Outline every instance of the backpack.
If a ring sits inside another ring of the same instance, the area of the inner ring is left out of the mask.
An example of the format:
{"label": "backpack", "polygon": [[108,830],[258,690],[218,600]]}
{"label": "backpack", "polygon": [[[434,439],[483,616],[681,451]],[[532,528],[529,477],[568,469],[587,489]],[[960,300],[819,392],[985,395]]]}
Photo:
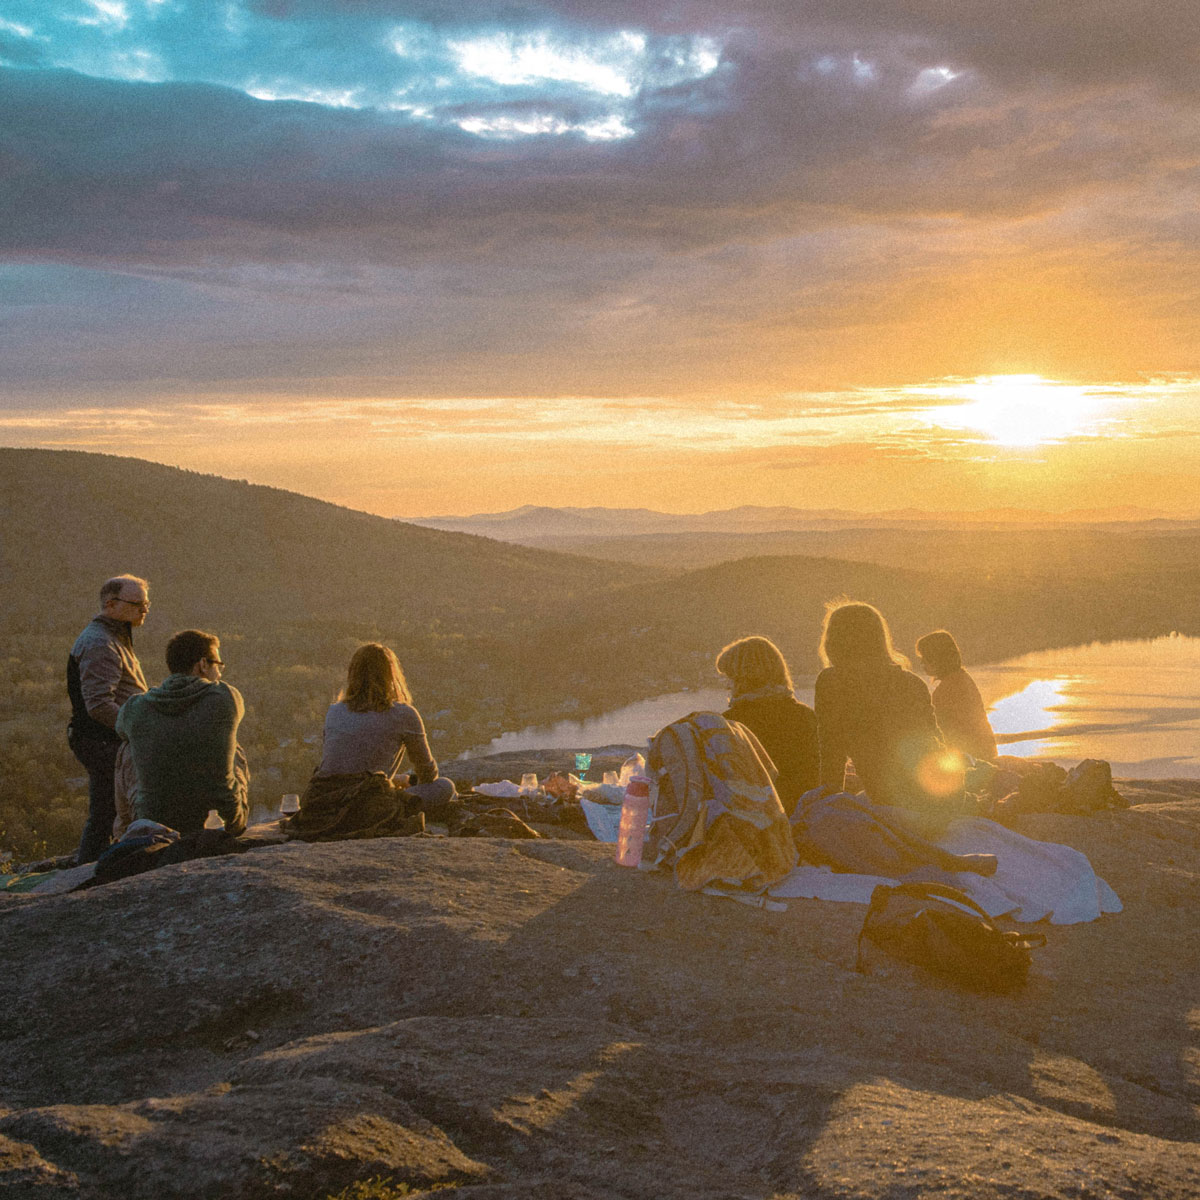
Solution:
{"label": "backpack", "polygon": [[1009,992],[1025,984],[1031,963],[1031,947],[1045,945],[1045,935],[999,930],[980,907],[958,888],[939,884],[915,882],[875,887],[858,941],[857,970],[864,972],[864,938],[894,958],[916,966],[939,979],[978,992]]}
{"label": "backpack", "polygon": [[1113,787],[1111,767],[1106,760],[1084,759],[1069,771],[1062,788],[1060,811],[1075,813],[1089,813],[1109,808],[1127,807],[1127,802]]}
{"label": "backpack", "polygon": [[696,712],[663,728],[650,739],[646,759],[653,785],[651,819],[643,854],[643,864],[674,868],[678,884],[690,890],[714,886],[725,891],[759,891],[789,874],[797,857],[790,826],[774,787],[772,762],[751,730],[714,712]]}

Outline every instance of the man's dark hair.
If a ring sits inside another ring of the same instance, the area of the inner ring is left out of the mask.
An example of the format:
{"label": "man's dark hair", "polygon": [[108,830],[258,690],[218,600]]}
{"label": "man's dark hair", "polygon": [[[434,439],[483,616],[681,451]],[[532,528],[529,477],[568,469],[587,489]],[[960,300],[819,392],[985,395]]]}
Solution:
{"label": "man's dark hair", "polygon": [[217,654],[214,648],[220,643],[217,635],[198,630],[187,630],[175,633],[166,646],[166,661],[170,673],[190,673],[193,668],[201,659],[213,657]]}

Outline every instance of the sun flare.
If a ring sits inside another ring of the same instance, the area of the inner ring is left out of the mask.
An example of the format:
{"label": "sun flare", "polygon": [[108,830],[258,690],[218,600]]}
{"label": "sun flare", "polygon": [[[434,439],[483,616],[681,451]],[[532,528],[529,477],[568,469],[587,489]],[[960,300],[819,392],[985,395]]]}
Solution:
{"label": "sun flare", "polygon": [[981,376],[974,383],[928,390],[933,394],[961,399],[966,402],[928,410],[924,418],[941,427],[976,430],[1001,445],[1016,447],[1041,445],[1088,432],[1104,406],[1105,398],[1093,389],[1046,380],[1036,374]]}

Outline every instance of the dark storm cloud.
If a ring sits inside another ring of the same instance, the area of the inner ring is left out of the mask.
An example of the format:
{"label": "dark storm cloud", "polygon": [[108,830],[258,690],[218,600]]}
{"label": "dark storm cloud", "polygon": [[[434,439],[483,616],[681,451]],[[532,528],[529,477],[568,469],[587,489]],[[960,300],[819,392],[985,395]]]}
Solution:
{"label": "dark storm cloud", "polygon": [[[867,383],[891,373],[967,372],[997,345],[1041,346],[1018,318],[1051,300],[1044,343],[1059,342],[1083,296],[1122,289],[1137,312],[1173,323],[1175,346],[1194,345],[1196,64],[1200,30],[1190,3],[1099,0],[1046,3],[664,0],[526,4],[377,0],[170,0],[8,0],[0,27],[0,256],[30,274],[0,280],[0,378],[36,390],[74,378],[182,387],[181,379],[298,387],[357,375],[358,385],[483,393],[495,388],[580,391],[695,388],[698,375],[779,388],[834,385],[844,331]],[[890,360],[871,373],[873,330],[896,330]],[[940,334],[947,321],[984,314],[955,344]],[[1159,362],[1190,370],[1192,358],[1164,343]],[[1077,317],[1105,343],[1104,311]],[[78,291],[58,291],[65,272],[83,281]]]}
{"label": "dark storm cloud", "polygon": [[1163,110],[1150,122],[1143,97],[1102,97],[1090,102],[1044,93],[982,105],[979,90],[956,79],[928,96],[910,95],[916,65],[874,64],[872,78],[856,77],[850,60],[803,72],[784,51],[754,54],[734,45],[712,76],[638,97],[629,119],[636,136],[601,143],[573,135],[487,141],[456,126],[465,113],[519,120],[533,110],[577,122],[578,101],[450,102],[431,120],[417,122],[398,114],[253,98],[224,87],[114,82],[62,72],[8,70],[0,73],[0,205],[9,216],[0,229],[0,249],[23,256],[186,262],[217,258],[403,261],[425,253],[472,255],[539,237],[606,243],[632,238],[683,246],[766,233],[797,232],[876,214],[1018,213],[1179,160],[1189,141],[1182,115]]}

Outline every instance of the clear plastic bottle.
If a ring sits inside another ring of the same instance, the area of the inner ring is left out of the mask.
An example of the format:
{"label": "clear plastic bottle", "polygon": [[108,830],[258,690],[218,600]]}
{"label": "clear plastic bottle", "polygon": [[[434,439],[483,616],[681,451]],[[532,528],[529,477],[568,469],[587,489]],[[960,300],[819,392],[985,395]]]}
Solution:
{"label": "clear plastic bottle", "polygon": [[650,807],[650,780],[643,776],[635,775],[628,781],[622,806],[615,856],[618,865],[636,867],[640,864]]}
{"label": "clear plastic bottle", "polygon": [[210,809],[204,822],[204,829],[211,830],[224,830],[226,827],[223,819],[216,809]]}
{"label": "clear plastic bottle", "polygon": [[635,777],[644,777],[646,770],[645,758],[640,752],[624,760],[617,780],[621,786],[626,786]]}

